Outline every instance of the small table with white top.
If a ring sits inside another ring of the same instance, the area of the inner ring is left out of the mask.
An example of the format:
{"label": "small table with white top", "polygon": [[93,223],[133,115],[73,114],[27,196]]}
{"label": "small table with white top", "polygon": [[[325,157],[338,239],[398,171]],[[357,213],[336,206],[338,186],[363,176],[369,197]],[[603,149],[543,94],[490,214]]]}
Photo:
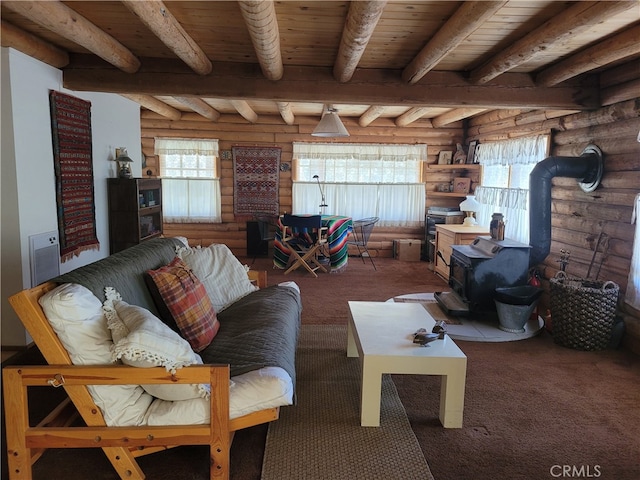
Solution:
{"label": "small table with white top", "polygon": [[350,315],[348,326],[347,357],[360,357],[362,369],[361,412],[361,426],[380,426],[381,383],[383,374],[418,374],[442,376],[441,383],[439,418],[445,428],[462,428],[467,359],[465,355],[448,335],[422,346],[413,343],[414,333],[422,327],[430,333],[436,322],[419,303],[373,302],[349,301]]}

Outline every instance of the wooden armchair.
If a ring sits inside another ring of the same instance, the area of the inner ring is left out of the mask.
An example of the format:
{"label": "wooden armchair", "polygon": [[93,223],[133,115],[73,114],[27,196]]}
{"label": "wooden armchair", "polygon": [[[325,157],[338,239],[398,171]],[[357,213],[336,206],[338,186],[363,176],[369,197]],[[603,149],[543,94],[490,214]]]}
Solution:
{"label": "wooden armchair", "polygon": [[[145,479],[144,474],[136,461],[137,457],[182,445],[210,445],[211,479],[229,479],[230,448],[234,431],[278,419],[279,408],[270,408],[229,420],[229,382],[230,370],[228,365],[195,365],[180,369],[173,376],[162,367],[142,368],[121,365],[115,366],[74,366],[37,301],[43,294],[57,286],[51,282],[13,295],[9,301],[49,365],[45,366],[11,366],[3,369],[3,382],[9,473],[11,479],[32,479],[32,465],[47,448],[73,448],[86,447],[101,448],[122,479]],[[114,427],[107,426],[100,410],[94,403],[86,385],[159,384],[163,383],[178,384],[210,383],[211,387],[211,420],[209,425]],[[29,426],[28,389],[35,386],[63,387],[69,397],[59,405],[38,425]],[[266,272],[249,272],[250,279],[261,287],[266,286]],[[79,413],[87,426],[71,426]]]}

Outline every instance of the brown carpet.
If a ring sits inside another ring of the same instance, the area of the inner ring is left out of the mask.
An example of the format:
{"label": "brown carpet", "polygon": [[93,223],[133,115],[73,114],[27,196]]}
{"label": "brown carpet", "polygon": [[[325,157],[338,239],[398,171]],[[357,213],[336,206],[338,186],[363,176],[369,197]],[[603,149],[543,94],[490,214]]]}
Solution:
{"label": "brown carpet", "polygon": [[[439,378],[426,376],[394,375],[393,379],[413,429],[436,480],[472,479],[477,480],[548,479],[561,478],[559,468],[568,468],[576,479],[581,468],[582,478],[599,478],[605,480],[637,480],[640,476],[640,362],[638,356],[622,351],[580,352],[554,344],[549,334],[544,333],[529,340],[504,343],[457,342],[468,358],[464,421],[463,429],[442,429],[438,419]],[[348,313],[347,300],[382,301],[403,294],[446,290],[446,284],[429,270],[425,262],[408,263],[389,259],[376,259],[377,271],[357,258],[350,259],[348,268],[341,274],[321,274],[317,279],[299,270],[284,277],[281,270],[272,270],[270,259],[258,258],[253,268],[268,270],[270,284],[292,279],[300,285],[303,299],[303,324],[346,325]],[[113,471],[101,452],[93,450],[67,452],[63,458],[58,451],[46,453],[35,465],[36,479],[114,479]],[[182,447],[139,459],[151,479],[206,479],[208,473],[206,448]],[[231,478],[235,480],[260,480],[267,426],[259,426],[236,433],[231,454]]]}
{"label": "brown carpet", "polygon": [[342,325],[302,325],[296,359],[297,380],[296,384],[297,402],[294,408],[282,408],[279,420],[270,424],[268,432],[262,470],[262,480],[387,480],[392,479],[415,480],[434,480],[409,422],[390,375],[382,375],[380,427],[360,427],[360,401],[361,370],[359,359],[346,357],[347,327]]}

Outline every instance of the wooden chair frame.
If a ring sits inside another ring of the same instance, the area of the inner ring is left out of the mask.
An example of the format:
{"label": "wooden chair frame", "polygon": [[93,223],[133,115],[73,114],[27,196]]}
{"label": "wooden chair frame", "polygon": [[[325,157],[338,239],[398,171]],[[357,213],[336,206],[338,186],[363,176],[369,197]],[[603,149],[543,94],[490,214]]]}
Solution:
{"label": "wooden chair frame", "polygon": [[[284,274],[286,275],[292,271],[302,266],[315,277],[317,277],[316,270],[323,270],[325,273],[329,271],[317,258],[318,251],[327,243],[328,228],[321,225],[321,220],[319,215],[306,217],[302,216],[288,215],[284,215],[281,219],[282,231],[281,240],[287,247],[290,251],[289,265]],[[301,244],[297,235],[296,228],[304,228],[316,230],[317,237],[314,243],[307,247]]]}
{"label": "wooden chair frame", "polygon": [[[173,376],[162,367],[140,368],[122,365],[105,365],[75,366],[45,316],[38,302],[40,296],[58,286],[51,281],[34,288],[22,291],[10,297],[9,301],[49,365],[45,366],[11,366],[3,369],[3,383],[9,473],[10,479],[32,479],[32,464],[49,448],[71,448],[88,447],[101,448],[121,479],[144,479],[145,475],[136,461],[137,457],[182,445],[209,445],[211,466],[210,479],[229,479],[230,445],[235,431],[275,420],[279,417],[279,408],[270,408],[229,420],[229,391],[230,369],[228,365],[195,365],[180,369]],[[164,384],[207,383],[211,385],[211,420],[209,425],[190,425],[119,427],[108,427],[100,410],[95,404],[86,385],[148,384]],[[36,426],[29,426],[28,389],[33,386],[63,387],[69,397]],[[261,287],[266,287],[266,272],[249,271],[250,280]],[[78,413],[87,426],[71,426]]]}

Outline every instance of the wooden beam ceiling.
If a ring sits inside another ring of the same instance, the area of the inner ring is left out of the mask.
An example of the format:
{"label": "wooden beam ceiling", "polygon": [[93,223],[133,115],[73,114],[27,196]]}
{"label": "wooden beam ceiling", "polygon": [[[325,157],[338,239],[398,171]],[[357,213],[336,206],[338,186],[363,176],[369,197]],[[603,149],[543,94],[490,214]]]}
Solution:
{"label": "wooden beam ceiling", "polygon": [[548,49],[555,44],[562,44],[569,37],[574,36],[606,17],[638,7],[637,3],[627,1],[595,2],[578,2],[502,51],[484,65],[472,71],[470,75],[472,83],[483,84],[522,64],[539,53]]}
{"label": "wooden beam ceiling", "polygon": [[385,1],[372,0],[370,1],[363,1],[351,2],[343,31],[340,45],[333,71],[335,79],[341,82],[347,82],[351,79],[360,60],[367,46],[387,2]]}
{"label": "wooden beam ceiling", "polygon": [[270,80],[277,81],[282,77],[283,71],[279,33],[279,29],[274,5],[272,0],[243,0],[238,2],[246,25],[248,30],[263,73],[266,78]]}
{"label": "wooden beam ceiling", "polygon": [[481,25],[492,16],[507,2],[503,1],[473,1],[464,3],[445,24],[432,38],[404,70],[402,74],[402,79],[411,84],[415,83],[438,64],[449,52],[463,41]]}
{"label": "wooden beam ceiling", "polygon": [[189,35],[171,13],[161,0],[122,0],[126,7],[133,13],[173,52],[188,65],[199,75],[208,75],[212,70],[212,64],[204,52]]}
{"label": "wooden beam ceiling", "polygon": [[140,68],[140,62],[134,54],[110,35],[98,27],[66,5],[57,1],[46,2],[26,1],[2,2],[5,7],[31,20],[65,38],[81,45],[102,59],[128,73],[134,73]]}
{"label": "wooden beam ceiling", "polygon": [[[461,1],[453,9],[434,1],[421,4],[447,12],[440,25],[430,33],[416,55],[402,68],[358,68],[381,21],[392,22],[417,7],[393,3],[386,18],[387,0],[352,1],[340,7],[341,35],[332,66],[286,65],[283,61],[278,9],[286,8],[294,17],[300,14],[270,0],[239,0],[235,2],[251,42],[260,71],[251,63],[212,61],[199,43],[203,32],[193,36],[190,29],[199,19],[184,25],[186,8],[176,2],[124,0],[120,1],[136,18],[166,46],[176,59],[139,57],[108,33],[89,9],[100,2],[83,2],[80,11],[92,18],[93,22],[72,8],[74,2],[2,1],[2,7],[87,50],[106,62],[87,60],[87,55],[77,51],[72,54],[45,40],[2,20],[2,45],[12,47],[63,70],[64,86],[71,89],[120,93],[150,110],[172,119],[181,118],[182,112],[153,96],[173,97],[178,105],[217,122],[221,113],[210,105],[225,99],[243,118],[252,123],[258,122],[258,115],[249,104],[250,100],[271,101],[286,124],[295,123],[294,103],[338,104],[368,106],[359,119],[360,126],[367,126],[393,109],[406,108],[395,119],[396,126],[404,126],[427,116],[436,127],[496,109],[575,111],[600,107],[596,79],[583,75],[603,66],[640,54],[640,27],[637,23],[537,71],[518,74],[529,61],[553,49],[560,50],[574,38],[611,18],[626,12],[639,18],[635,1],[591,1],[569,2],[566,8],[556,10],[537,26],[465,71],[442,71],[435,68],[487,24],[525,11],[522,5],[507,1]],[[313,9],[316,4],[300,2],[301,10]],[[317,4],[318,12],[329,12],[329,6]],[[406,27],[409,35],[416,27]]]}

